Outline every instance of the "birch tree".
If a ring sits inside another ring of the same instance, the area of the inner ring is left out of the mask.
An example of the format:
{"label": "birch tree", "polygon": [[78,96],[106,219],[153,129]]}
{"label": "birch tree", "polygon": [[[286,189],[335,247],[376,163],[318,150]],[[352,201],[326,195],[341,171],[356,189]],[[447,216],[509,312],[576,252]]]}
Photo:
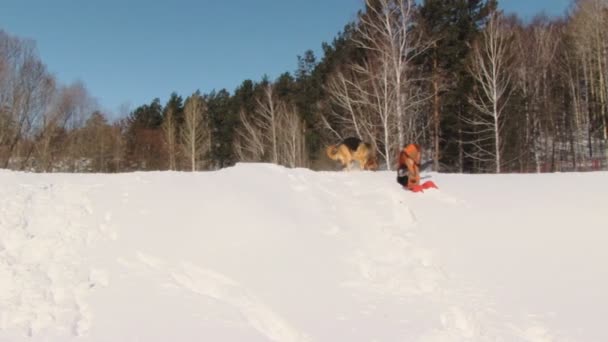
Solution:
{"label": "birch tree", "polygon": [[241,125],[236,131],[236,135],[234,145],[235,154],[237,155],[238,160],[248,162],[257,162],[262,161],[263,157],[265,154],[265,145],[262,132],[249,117],[244,109],[239,110],[239,116]]}
{"label": "birch tree", "polygon": [[184,112],[184,126],[181,132],[181,140],[184,154],[190,163],[192,171],[196,171],[202,156],[210,149],[210,133],[208,123],[205,119],[206,106],[203,97],[197,92],[190,97],[186,101]]}
{"label": "birch tree", "polygon": [[537,173],[541,172],[541,167],[545,158],[548,154],[548,147],[552,129],[545,122],[554,121],[550,118],[553,114],[548,107],[553,100],[550,95],[553,78],[552,71],[558,63],[558,48],[563,42],[557,26],[546,18],[536,18],[529,27],[521,29],[514,34],[514,48],[516,52],[514,68],[514,84],[522,94],[524,103],[523,108],[525,119],[525,128],[521,136],[524,146],[528,146],[528,150],[532,155],[532,162]]}
{"label": "birch tree", "polygon": [[[4,127],[0,127],[0,151],[0,166],[7,168],[16,149],[21,141],[27,138],[31,138],[35,131],[38,122],[51,100],[55,84],[54,79],[48,72],[38,56],[33,42],[19,39],[0,31],[0,124]],[[22,158],[19,163],[20,169],[25,166],[28,158]],[[26,156],[31,154],[31,148],[24,152]]]}
{"label": "birch tree", "polygon": [[413,0],[366,0],[366,12],[361,16],[353,39],[356,45],[366,53],[366,58],[349,66],[346,73],[337,73],[327,87],[334,103],[341,111],[333,114],[350,124],[346,127],[360,138],[370,142],[375,146],[381,146],[377,153],[384,159],[389,170],[393,167],[394,157],[399,149],[415,135],[418,120],[422,119],[417,108],[420,103],[428,100],[428,95],[412,89],[419,86],[421,80],[416,77],[413,60],[428,48],[428,42],[423,42],[419,31],[412,30],[415,4]]}
{"label": "birch tree", "polygon": [[164,141],[167,148],[167,152],[169,161],[169,170],[177,170],[177,157],[178,145],[177,132],[176,121],[174,113],[175,109],[169,106],[166,110],[162,125]]}
{"label": "birch tree", "polygon": [[464,121],[474,129],[468,134],[474,138],[466,142],[476,147],[476,153],[469,156],[484,161],[489,161],[495,163],[495,172],[500,174],[501,170],[502,129],[504,124],[504,109],[511,92],[511,75],[509,71],[511,60],[509,49],[512,33],[504,24],[501,13],[495,12],[491,17],[481,35],[480,39],[474,43],[470,71],[476,82],[477,88],[474,95],[469,99],[471,104],[475,107],[476,111],[471,117],[463,117]]}
{"label": "birch tree", "polygon": [[279,113],[278,104],[274,93],[272,84],[268,83],[263,87],[263,95],[256,99],[257,105],[254,118],[255,118],[256,124],[260,132],[264,132],[264,136],[269,143],[270,161],[275,164],[279,164],[278,139]]}
{"label": "birch tree", "polygon": [[305,122],[300,118],[296,106],[282,103],[279,108],[280,112],[279,121],[279,139],[280,147],[279,151],[281,164],[292,168],[299,167],[304,167],[308,165],[306,146]]}
{"label": "birch tree", "polygon": [[[570,61],[568,73],[571,91],[576,94],[574,98],[577,104],[574,114],[574,121],[577,126],[576,141],[579,145],[585,146],[587,150],[585,154],[590,160],[594,155],[594,139],[603,141],[604,158],[608,159],[608,149],[606,145],[608,141],[608,25],[608,0],[577,0],[574,5],[573,12],[568,30],[573,45],[573,49],[568,57]],[[596,146],[596,150],[600,147]]]}
{"label": "birch tree", "polygon": [[286,100],[279,98],[275,92],[275,86],[269,82],[262,85],[260,94],[255,99],[255,107],[252,112],[248,112],[241,108],[240,113],[241,126],[236,130],[236,137],[234,145],[235,151],[240,160],[244,161],[257,162],[265,161],[289,167],[300,167],[307,166],[308,162],[307,158],[305,124],[298,112],[297,107]]}

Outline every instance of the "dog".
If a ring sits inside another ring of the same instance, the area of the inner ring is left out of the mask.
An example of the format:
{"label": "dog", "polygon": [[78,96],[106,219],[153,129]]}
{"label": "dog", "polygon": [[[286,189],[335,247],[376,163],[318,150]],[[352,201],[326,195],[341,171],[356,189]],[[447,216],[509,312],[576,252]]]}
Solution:
{"label": "dog", "polygon": [[378,169],[378,166],[374,150],[371,144],[363,142],[361,139],[354,137],[349,137],[335,145],[331,145],[326,148],[326,153],[329,158],[333,160],[338,161],[342,164],[344,170],[351,171],[351,164],[353,161],[357,161],[361,169],[374,171]]}

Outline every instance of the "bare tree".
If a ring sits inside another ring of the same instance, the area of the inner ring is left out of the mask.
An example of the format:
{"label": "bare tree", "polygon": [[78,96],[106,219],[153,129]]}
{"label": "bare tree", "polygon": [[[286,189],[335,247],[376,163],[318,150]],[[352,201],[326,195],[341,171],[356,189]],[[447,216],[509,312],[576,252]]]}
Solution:
{"label": "bare tree", "polygon": [[98,106],[96,102],[89,94],[87,89],[83,83],[78,81],[64,88],[61,95],[62,96],[57,115],[59,116],[61,123],[60,130],[65,130],[67,134],[66,139],[61,147],[64,156],[62,170],[73,171],[71,172],[85,171],[91,168],[92,160],[87,157],[91,155],[90,151],[96,149],[91,144],[91,137],[84,134],[79,134],[85,126],[93,113],[97,111]]}
{"label": "bare tree", "polygon": [[177,150],[178,152],[177,130],[174,110],[170,105],[166,111],[162,126],[163,131],[164,135],[164,139],[168,154],[169,162],[169,170],[177,170]]}
{"label": "bare tree", "polygon": [[[441,118],[440,113],[441,103],[440,92],[444,87],[444,83],[439,66],[439,58],[435,52],[432,57],[432,92],[433,96],[432,107],[432,131],[433,153],[433,160],[434,170],[438,171],[439,169],[440,152]],[[435,42],[433,42],[433,46],[435,47]],[[461,161],[460,165],[464,164]]]}
{"label": "bare tree", "polygon": [[412,53],[413,48],[420,43],[421,36],[414,37],[410,25],[413,18],[413,8],[415,4],[413,0],[366,0],[368,13],[361,17],[360,33],[361,37],[358,42],[362,48],[378,53],[379,60],[383,65],[385,76],[382,80],[388,85],[383,90],[383,96],[388,97],[395,96],[391,101],[386,101],[385,107],[389,107],[391,103],[396,113],[397,129],[397,139],[399,146],[405,145],[404,136],[405,97],[402,91],[407,82],[406,70],[411,59],[417,54],[421,53],[420,49]]}
{"label": "bare tree", "polygon": [[209,140],[211,135],[206,116],[206,102],[199,93],[195,93],[186,100],[184,113],[185,117],[184,126],[181,132],[181,139],[184,153],[190,162],[192,171],[196,171],[198,167],[199,162],[203,155],[207,153],[211,146]]}
{"label": "bare tree", "polygon": [[122,119],[118,121],[113,123],[111,128],[112,144],[112,170],[115,172],[124,171],[124,164],[126,153],[126,146],[125,133],[127,124],[126,119]]}
{"label": "bare tree", "polygon": [[234,149],[240,161],[258,162],[265,161],[290,167],[302,167],[308,165],[306,149],[306,138],[305,125],[297,110],[296,106],[279,97],[274,93],[274,84],[269,83],[262,85],[262,91],[256,99],[256,107],[251,113],[247,113],[243,108],[240,112],[241,125],[236,131],[236,136],[234,144]]}
{"label": "bare tree", "polygon": [[[346,136],[355,136],[367,141],[374,142],[378,140],[377,135],[377,116],[373,115],[370,109],[371,104],[370,100],[371,96],[365,88],[366,76],[362,68],[357,67],[357,73],[354,66],[349,66],[350,71],[348,75],[341,71],[335,72],[330,78],[327,84],[326,88],[331,96],[332,102],[337,108],[330,113],[332,123],[327,118],[323,117],[324,127],[331,131],[340,139]],[[341,132],[336,132],[332,125],[341,128]]]}
{"label": "bare tree", "polygon": [[282,103],[280,107],[279,128],[279,140],[281,148],[279,149],[280,157],[280,164],[288,166],[293,168],[298,167],[305,167],[308,163],[306,150],[305,125],[303,121],[300,117],[295,106]]}
{"label": "bare tree", "polygon": [[[352,132],[346,132],[347,135],[354,135],[358,137],[363,137],[368,135],[369,131],[369,127],[363,125],[360,115],[362,111],[354,93],[359,89],[351,78],[347,77],[342,71],[339,70],[332,75],[327,83],[326,88],[331,95],[334,103],[341,111],[340,113],[332,112],[333,119],[336,121],[337,126],[344,127],[348,129],[352,129]],[[323,116],[325,126],[336,133],[341,140],[342,135],[334,131],[328,120]]]}
{"label": "bare tree", "polygon": [[548,154],[547,148],[551,129],[544,123],[552,120],[545,120],[553,114],[548,107],[553,100],[550,96],[551,85],[553,80],[552,75],[557,59],[558,48],[562,42],[561,35],[556,25],[543,16],[535,19],[529,27],[516,31],[514,36],[515,46],[514,84],[519,90],[523,96],[525,117],[525,130],[521,136],[524,145],[531,154],[535,171],[540,173],[543,160]]}
{"label": "bare tree", "polygon": [[471,117],[463,117],[464,122],[472,126],[474,131],[470,132],[474,137],[469,143],[476,147],[477,153],[469,156],[484,161],[493,161],[496,173],[501,173],[502,130],[504,122],[504,109],[511,93],[511,76],[509,70],[511,58],[509,54],[509,46],[512,32],[503,22],[501,13],[495,12],[491,16],[479,40],[474,43],[470,71],[477,84],[475,95],[469,99],[471,104],[476,108],[477,112]]}
{"label": "bare tree", "polygon": [[345,127],[364,140],[370,140],[376,146],[381,146],[377,153],[385,159],[388,170],[392,168],[393,158],[401,147],[416,135],[414,131],[422,118],[419,108],[420,103],[429,99],[429,95],[415,89],[422,81],[417,75],[413,60],[428,48],[429,42],[423,42],[420,32],[410,29],[414,19],[414,0],[366,0],[366,13],[362,15],[353,39],[359,48],[363,49],[367,55],[365,59],[350,66],[347,73],[337,73],[329,84],[328,89],[334,103],[341,111],[333,115],[350,124]]}
{"label": "bare tree", "polygon": [[44,115],[42,120],[40,132],[36,144],[36,156],[38,167],[41,170],[48,172],[52,170],[54,160],[57,156],[59,151],[54,151],[66,147],[56,141],[60,134],[65,130],[68,119],[71,112],[68,108],[71,107],[71,99],[63,88],[55,103]]}
{"label": "bare tree", "polygon": [[261,161],[265,153],[265,149],[264,138],[261,129],[254,125],[253,120],[249,119],[245,110],[241,109],[239,113],[241,123],[241,127],[236,130],[236,136],[234,144],[234,149],[237,156],[238,160],[250,162]]}
{"label": "bare tree", "polygon": [[71,135],[81,135],[83,144],[83,154],[76,157],[82,160],[83,164],[79,171],[102,172],[108,172],[112,166],[112,162],[114,146],[116,142],[112,126],[109,124],[105,115],[99,111],[95,111],[88,119],[83,127],[72,132]]}
{"label": "bare tree", "polygon": [[[575,142],[588,150],[586,154],[590,159],[594,154],[594,144],[596,150],[600,148],[593,140],[602,140],[605,146],[608,141],[608,81],[607,77],[608,67],[608,0],[576,0],[568,31],[574,45],[574,49],[568,57],[569,62],[567,72],[570,79],[570,87],[577,105],[575,112],[575,123],[577,127]],[[604,157],[608,160],[608,148],[604,147]]]}
{"label": "bare tree", "polygon": [[256,125],[260,130],[264,132],[270,144],[271,157],[270,161],[275,164],[279,164],[278,139],[279,113],[278,104],[275,97],[272,84],[269,83],[264,86],[263,96],[256,99],[257,105],[255,116],[256,121]]}
{"label": "bare tree", "polygon": [[[2,116],[0,122],[0,142],[4,145],[0,147],[3,153],[0,157],[0,163],[4,168],[8,167],[14,153],[20,142],[33,136],[38,120],[50,101],[54,88],[54,80],[38,57],[33,42],[17,39],[0,30],[0,112]],[[21,169],[26,165],[28,157],[32,150],[30,146],[24,152],[19,164]]]}
{"label": "bare tree", "polygon": [[[92,137],[80,134],[68,134],[83,127],[96,106],[82,83],[77,82],[69,86],[60,88],[57,92],[55,98],[49,108],[42,116],[40,124],[38,137],[35,147],[35,156],[40,169],[51,172],[60,153],[63,155],[63,170],[67,167],[73,171],[79,170],[88,145]],[[57,138],[62,133],[66,138],[58,142]]]}

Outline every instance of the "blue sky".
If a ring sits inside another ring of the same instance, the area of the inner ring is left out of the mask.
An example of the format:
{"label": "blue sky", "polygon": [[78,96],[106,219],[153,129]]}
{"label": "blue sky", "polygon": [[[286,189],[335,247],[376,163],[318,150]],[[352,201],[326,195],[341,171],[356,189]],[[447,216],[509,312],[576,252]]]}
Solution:
{"label": "blue sky", "polygon": [[[51,72],[64,84],[81,79],[106,112],[117,113],[123,103],[133,108],[158,97],[164,102],[173,90],[185,97],[198,89],[204,92],[224,88],[232,92],[244,79],[258,80],[265,74],[273,78],[286,71],[293,72],[297,66],[297,57],[310,48],[320,57],[321,43],[331,41],[362,6],[363,0],[179,0],[170,1],[148,0],[0,0],[0,28],[14,35],[36,41],[39,53]],[[501,0],[501,7],[510,12],[516,12],[526,19],[543,10],[550,15],[563,14],[570,0]]]}

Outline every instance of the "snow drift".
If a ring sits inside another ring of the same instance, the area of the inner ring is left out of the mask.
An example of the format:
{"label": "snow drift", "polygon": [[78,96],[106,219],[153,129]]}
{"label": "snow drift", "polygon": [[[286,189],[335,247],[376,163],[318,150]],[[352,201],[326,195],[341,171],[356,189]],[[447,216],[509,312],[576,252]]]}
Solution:
{"label": "snow drift", "polygon": [[260,164],[243,164],[216,172],[194,173],[163,172],[108,175],[36,174],[0,171],[0,341],[410,341],[608,341],[604,321],[608,314],[608,229],[605,198],[608,193],[608,173],[587,173],[524,175],[431,175],[441,189],[414,195],[399,188],[392,172],[318,172]]}

